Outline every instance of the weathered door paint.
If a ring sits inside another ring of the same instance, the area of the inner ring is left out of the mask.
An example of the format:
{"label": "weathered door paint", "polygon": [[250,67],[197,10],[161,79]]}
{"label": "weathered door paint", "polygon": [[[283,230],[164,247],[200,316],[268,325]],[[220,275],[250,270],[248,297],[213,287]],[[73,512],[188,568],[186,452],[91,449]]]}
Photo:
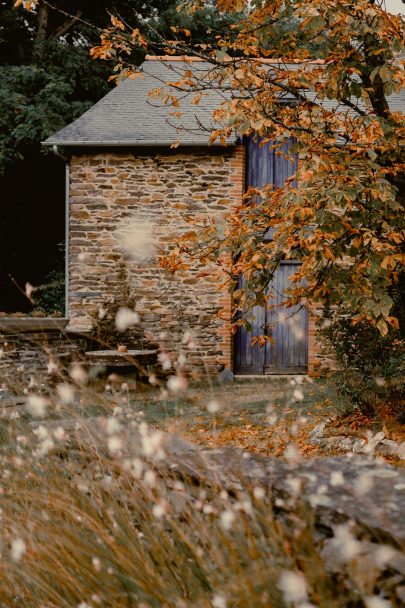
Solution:
{"label": "weathered door paint", "polygon": [[[235,372],[241,374],[273,374],[306,373],[308,362],[308,313],[306,309],[298,306],[292,308],[280,307],[281,302],[286,299],[285,290],[292,285],[288,278],[296,272],[299,266],[298,262],[284,261],[280,265],[268,290],[271,297],[267,306],[256,306],[248,318],[252,326],[252,332],[240,327],[235,337],[234,348]],[[271,144],[261,147],[259,142],[250,138],[247,142],[247,178],[246,189],[250,186],[259,187],[272,183],[277,187],[284,185],[286,179],[295,172],[297,161],[289,151],[289,142],[272,150]],[[260,348],[256,345],[251,347],[251,339],[258,335],[270,335],[273,341]],[[271,230],[263,238],[271,238]]]}
{"label": "weathered door paint", "polygon": [[[306,373],[308,362],[308,313],[306,308],[297,306],[289,308],[279,306],[286,298],[285,291],[291,284],[289,277],[297,271],[299,264],[285,261],[281,263],[267,292],[270,296],[268,306],[256,306],[247,318],[252,326],[252,331],[248,331],[243,328],[239,328],[235,337],[235,372],[241,374],[283,374]],[[256,345],[252,347],[250,343],[252,338],[259,335],[269,335],[273,341],[260,348]]]}

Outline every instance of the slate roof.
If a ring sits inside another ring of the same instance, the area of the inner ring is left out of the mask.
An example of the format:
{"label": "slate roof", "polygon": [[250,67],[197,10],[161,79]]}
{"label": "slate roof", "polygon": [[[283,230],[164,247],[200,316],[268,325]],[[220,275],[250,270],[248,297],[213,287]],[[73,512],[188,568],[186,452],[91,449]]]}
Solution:
{"label": "slate roof", "polygon": [[[146,60],[139,69],[144,75],[134,80],[126,79],[76,120],[44,141],[44,145],[109,147],[140,146],[169,146],[177,141],[183,146],[209,145],[210,129],[215,128],[212,118],[212,113],[220,104],[224,97],[224,92],[212,89],[204,93],[198,106],[192,103],[194,94],[173,90],[180,102],[180,107],[176,108],[169,104],[165,105],[161,99],[149,97],[149,92],[170,81],[174,82],[180,79],[186,69],[190,69],[196,74],[200,73],[202,78],[209,78],[210,63],[200,61],[191,61],[164,58],[164,60]],[[399,94],[392,94],[388,100],[392,111],[405,111],[405,89]],[[337,107],[336,101],[325,100],[320,104],[329,110]],[[236,145],[237,138],[236,134],[226,140],[227,145]],[[314,93],[307,92],[308,99],[314,98]],[[176,111],[182,114],[178,117],[172,115]],[[217,140],[212,145],[221,145],[221,141]],[[200,125],[207,127],[205,132]]]}
{"label": "slate roof", "polygon": [[[212,116],[213,110],[218,107],[223,99],[220,92],[211,90],[204,94],[198,106],[191,103],[195,95],[172,90],[180,99],[180,107],[176,108],[169,104],[165,105],[162,100],[149,97],[148,93],[169,81],[178,81],[190,64],[183,61],[168,61],[150,60],[144,62],[140,69],[143,73],[143,77],[139,77],[134,80],[126,79],[76,120],[44,141],[43,145],[83,146],[169,146],[178,140],[181,145],[208,145],[210,133],[202,130],[200,124],[210,129],[213,125]],[[207,72],[210,66],[205,62],[193,62],[193,72]],[[236,143],[236,137],[231,137],[225,142],[229,145]],[[181,117],[175,117],[170,114],[177,111],[181,112]],[[221,144],[217,140],[214,145]]]}

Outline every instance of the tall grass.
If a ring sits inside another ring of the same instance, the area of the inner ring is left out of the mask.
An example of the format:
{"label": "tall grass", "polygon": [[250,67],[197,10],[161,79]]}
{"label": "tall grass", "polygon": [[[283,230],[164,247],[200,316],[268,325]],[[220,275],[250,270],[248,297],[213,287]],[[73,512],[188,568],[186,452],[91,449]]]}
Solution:
{"label": "tall grass", "polygon": [[[88,389],[78,376],[75,383],[61,384],[47,397],[32,395],[18,417],[4,414],[0,454],[0,493],[1,521],[0,544],[0,607],[47,608],[97,607],[178,608],[308,607],[342,608],[348,606],[383,607],[369,603],[375,589],[361,585],[350,573],[337,577],[329,573],[319,553],[319,534],[305,505],[297,498],[295,507],[289,515],[281,516],[266,488],[249,483],[236,470],[232,493],[208,469],[204,473],[204,456],[200,455],[198,481],[179,472],[191,463],[176,462],[166,453],[161,434],[145,424],[129,403],[125,393],[111,402]],[[82,417],[84,405],[91,402],[98,414],[98,419]],[[390,606],[400,605],[393,595]]]}

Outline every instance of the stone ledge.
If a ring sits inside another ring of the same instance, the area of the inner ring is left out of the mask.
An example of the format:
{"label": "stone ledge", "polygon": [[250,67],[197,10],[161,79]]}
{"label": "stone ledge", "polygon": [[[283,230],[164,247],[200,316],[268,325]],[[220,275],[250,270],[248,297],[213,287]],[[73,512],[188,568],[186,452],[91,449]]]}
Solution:
{"label": "stone ledge", "polygon": [[6,334],[32,332],[40,332],[57,331],[62,332],[66,327],[69,320],[65,318],[21,317],[7,317],[3,318],[0,318],[0,333]]}
{"label": "stone ledge", "polygon": [[[241,490],[244,482],[261,486],[277,508],[283,511],[294,510],[298,497],[314,515],[317,526],[333,529],[336,524],[353,522],[365,533],[374,539],[401,547],[405,541],[405,524],[403,516],[403,506],[405,499],[405,472],[373,458],[351,454],[342,456],[310,460],[293,464],[278,459],[255,454],[236,448],[201,449],[176,435],[164,433],[162,445],[165,455],[164,460],[156,462],[156,468],[165,474],[202,486],[222,487],[231,493]],[[81,457],[78,448],[90,440],[102,452],[108,453],[106,442],[106,418],[102,418],[66,419],[61,421],[41,422],[51,429],[61,426],[70,434],[67,450],[74,457]],[[119,458],[143,457],[142,437],[137,429],[123,430],[124,446]],[[36,427],[40,422],[32,422],[31,426]]]}

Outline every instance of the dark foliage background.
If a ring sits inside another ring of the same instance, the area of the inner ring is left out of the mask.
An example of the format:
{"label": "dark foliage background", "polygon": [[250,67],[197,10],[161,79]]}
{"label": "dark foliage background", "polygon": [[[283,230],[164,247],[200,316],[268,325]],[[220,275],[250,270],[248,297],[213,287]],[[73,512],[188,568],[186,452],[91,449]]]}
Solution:
{"label": "dark foliage background", "polygon": [[[21,7],[14,9],[15,0],[0,0],[0,302],[0,313],[31,312],[33,306],[17,287],[15,281],[23,289],[26,282],[38,286],[48,282],[50,297],[42,287],[41,302],[47,301],[46,312],[63,311],[63,301],[57,301],[57,295],[63,299],[64,291],[62,281],[64,250],[59,246],[64,239],[64,210],[65,182],[63,161],[56,158],[50,150],[41,147],[40,142],[78,117],[116,85],[107,83],[112,67],[109,63],[91,60],[89,49],[98,43],[101,29],[110,23],[110,14],[118,15],[134,27],[147,24],[152,37],[171,36],[170,25],[189,28],[196,43],[219,34],[228,28],[230,19],[220,16],[213,3],[192,18],[176,10],[177,0],[62,0],[42,1],[35,11],[27,12]],[[143,53],[135,50],[130,59],[136,66],[143,61]],[[59,272],[58,289],[50,278],[55,270]]]}

